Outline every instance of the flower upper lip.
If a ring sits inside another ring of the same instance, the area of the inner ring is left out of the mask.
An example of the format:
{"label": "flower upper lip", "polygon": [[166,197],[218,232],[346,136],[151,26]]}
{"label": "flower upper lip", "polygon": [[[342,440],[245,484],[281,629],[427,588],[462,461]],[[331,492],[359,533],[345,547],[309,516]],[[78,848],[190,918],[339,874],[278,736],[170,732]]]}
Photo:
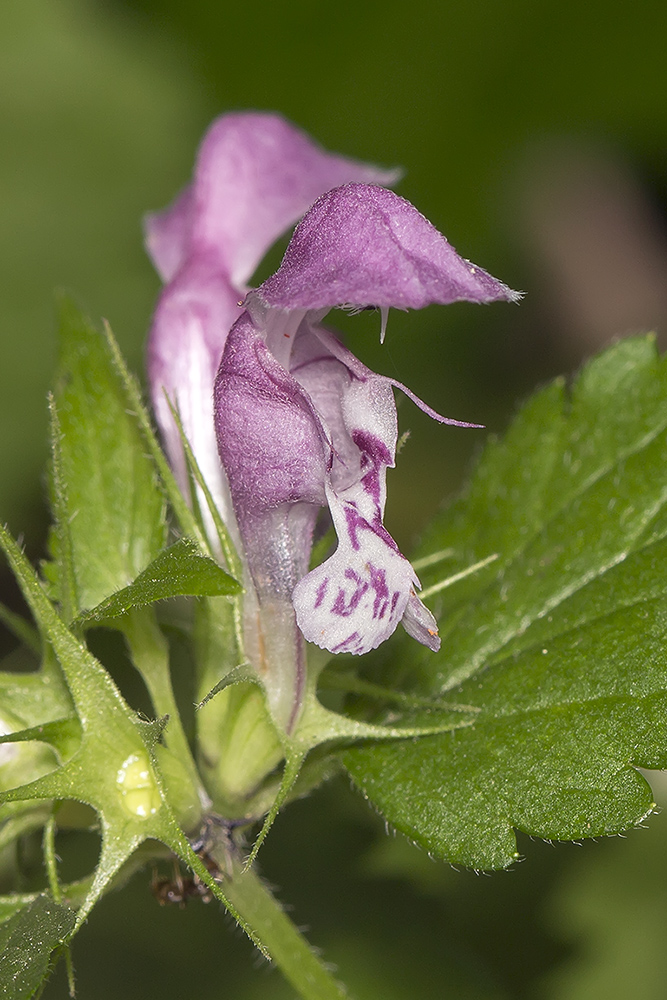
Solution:
{"label": "flower upper lip", "polygon": [[278,271],[261,285],[256,294],[270,307],[285,309],[327,309],[348,304],[358,308],[372,306],[383,308],[417,309],[433,303],[446,304],[463,300],[484,303],[499,300],[518,301],[521,295],[458,255],[442,234],[405,199],[384,187],[358,182],[343,185],[322,195],[311,208],[297,227]]}

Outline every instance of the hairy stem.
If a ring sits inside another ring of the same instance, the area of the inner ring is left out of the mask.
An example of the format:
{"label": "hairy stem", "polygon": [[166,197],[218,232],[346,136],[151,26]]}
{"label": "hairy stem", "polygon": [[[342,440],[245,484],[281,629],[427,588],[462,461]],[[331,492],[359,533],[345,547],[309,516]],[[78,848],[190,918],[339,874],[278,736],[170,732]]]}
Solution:
{"label": "hairy stem", "polygon": [[286,914],[269,890],[252,870],[244,871],[235,864],[232,877],[224,881],[225,894],[241,916],[254,931],[274,963],[303,1000],[347,1000],[349,995],[344,987],[334,979],[333,975]]}

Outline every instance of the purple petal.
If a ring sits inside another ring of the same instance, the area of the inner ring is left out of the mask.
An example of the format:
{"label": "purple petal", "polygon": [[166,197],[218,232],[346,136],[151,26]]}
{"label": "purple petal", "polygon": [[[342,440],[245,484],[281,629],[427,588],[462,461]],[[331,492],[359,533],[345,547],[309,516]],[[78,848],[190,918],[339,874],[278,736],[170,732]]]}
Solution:
{"label": "purple petal", "polygon": [[322,192],[351,180],[391,183],[397,179],[398,171],[386,171],[346,158],[327,153],[304,133],[275,114],[259,113],[236,113],[219,117],[209,129],[200,147],[193,185],[165,213],[149,216],[147,224],[148,247],[160,272],[174,275],[174,265],[188,254],[206,250],[217,255],[219,265],[237,288],[244,286],[273,242],[298,219]]}
{"label": "purple petal", "polygon": [[361,473],[359,448],[355,445],[346,426],[343,410],[343,402],[350,390],[354,376],[346,365],[330,353],[314,331],[303,322],[296,338],[290,361],[290,372],[309,395],[324,426],[333,451],[331,476],[335,489],[342,489],[359,480]]}
{"label": "purple petal", "polygon": [[302,702],[305,679],[305,656],[303,638],[297,627],[291,596],[294,587],[307,571],[315,520],[319,510],[326,502],[324,487],[330,450],[326,437],[308,396],[292,376],[274,359],[246,312],[230,331],[215,384],[214,414],[220,458],[226,470],[247,566],[253,582],[247,581],[244,608],[246,654],[264,683],[274,720],[289,733],[296,721]]}
{"label": "purple petal", "polygon": [[146,245],[162,278],[169,282],[160,299],[149,336],[148,370],[156,416],[171,460],[183,489],[188,485],[180,439],[164,397],[165,391],[181,410],[185,432],[215,498],[226,514],[229,508],[223,474],[219,469],[211,411],[213,383],[228,331],[240,314],[238,302],[245,295],[245,283],[272,242],[304,212],[321,191],[351,178],[390,183],[397,174],[326,153],[302,132],[274,114],[231,114],[215,120],[201,144],[193,182],[165,211],[146,218]]}
{"label": "purple petal", "polygon": [[436,652],[440,649],[437,621],[414,593],[419,582],[411,565],[401,554],[383,526],[376,521],[370,522],[360,514],[358,506],[352,498],[354,490],[345,491],[347,499],[342,499],[329,489],[329,504],[339,540],[338,548],[331,557],[299,581],[292,595],[298,625],[306,639],[333,653],[345,652],[359,655],[375,648],[388,638],[400,622],[411,637]]}
{"label": "purple petal", "polygon": [[296,381],[273,357],[245,313],[230,332],[215,384],[214,415],[220,457],[225,468],[248,562],[260,595],[269,591],[289,596],[297,580],[306,571],[312,538],[312,529],[318,508],[326,504],[324,488],[329,450],[325,434],[308,397]]}
{"label": "purple petal", "polygon": [[187,495],[188,479],[180,437],[164,393],[178,406],[186,435],[211,491],[223,514],[231,513],[222,471],[219,464],[212,415],[213,385],[228,330],[240,313],[237,294],[225,278],[203,259],[195,259],[180,270],[179,274],[162,292],[149,334],[147,366],[153,406],[169,457],[181,487]]}
{"label": "purple petal", "polygon": [[446,304],[461,300],[483,303],[501,299],[517,301],[521,296],[486,272],[460,257],[447,241],[409,202],[384,188],[360,183],[350,183],[324,194],[310,209],[297,227],[278,271],[258,289],[258,296],[271,308],[319,310],[342,305],[411,308],[421,308],[432,303]]}
{"label": "purple petal", "polygon": [[[392,634],[414,596],[417,577],[382,524],[386,495],[386,468],[394,465],[397,431],[395,403],[390,382],[364,368],[359,377],[347,367],[347,378],[342,377],[340,359],[326,355],[325,340],[320,340],[319,357],[315,349],[318,331],[309,330],[307,336],[297,337],[294,350],[300,361],[293,374],[306,386],[330,436],[335,457],[327,490],[327,499],[339,541],[335,554],[297,583],[292,596],[299,626],[307,639],[333,652],[363,653],[377,646]],[[334,385],[340,393],[335,403],[324,375],[333,362]],[[438,627],[433,632],[423,629],[415,636],[432,647]]]}
{"label": "purple petal", "polygon": [[408,633],[433,650],[440,648],[436,621],[415,595],[418,578],[382,524],[386,495],[386,469],[394,464],[397,435],[396,412],[391,381],[368,370],[328,332],[304,322],[295,338],[291,372],[307,390],[331,440],[334,458],[327,487],[327,498],[340,544],[333,556],[298,583],[292,595],[298,624],[307,639],[333,652],[364,653],[389,637],[401,619]]}
{"label": "purple petal", "polygon": [[180,193],[171,205],[160,213],[150,213],[144,217],[145,246],[163,282],[171,281],[188,257],[192,227],[194,207],[193,188],[189,187]]}

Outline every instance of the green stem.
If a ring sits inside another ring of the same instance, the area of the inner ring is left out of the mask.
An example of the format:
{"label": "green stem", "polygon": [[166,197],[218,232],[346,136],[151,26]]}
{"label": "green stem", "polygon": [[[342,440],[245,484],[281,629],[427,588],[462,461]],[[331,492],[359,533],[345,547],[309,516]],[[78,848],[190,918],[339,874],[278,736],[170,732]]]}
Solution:
{"label": "green stem", "polygon": [[57,872],[57,857],[55,847],[55,833],[56,827],[54,815],[51,814],[44,828],[43,839],[43,851],[46,871],[50,890],[54,900],[58,903],[62,903],[62,894]]}
{"label": "green stem", "polygon": [[41,655],[42,649],[42,645],[39,633],[29,622],[20,615],[12,611],[0,602],[0,622],[18,639],[34,653]]}
{"label": "green stem", "polygon": [[273,961],[287,980],[304,1000],[347,1000],[349,995],[344,987],[335,980],[330,972],[260,879],[252,870],[244,872],[237,868],[231,879],[224,879],[224,893],[247,925],[252,928]]}
{"label": "green stem", "polygon": [[[63,897],[57,870],[57,856],[55,846],[56,821],[52,813],[44,828],[43,841],[43,851],[50,891],[55,902],[62,905]],[[68,944],[63,945],[70,998],[75,996],[75,981],[71,950]]]}
{"label": "green stem", "polygon": [[153,609],[136,609],[125,616],[123,628],[130,650],[132,660],[144,679],[157,715],[170,717],[166,733],[166,742],[170,750],[186,769],[194,788],[203,793],[200,777],[190,750],[171,682],[168,645],[157,623]]}

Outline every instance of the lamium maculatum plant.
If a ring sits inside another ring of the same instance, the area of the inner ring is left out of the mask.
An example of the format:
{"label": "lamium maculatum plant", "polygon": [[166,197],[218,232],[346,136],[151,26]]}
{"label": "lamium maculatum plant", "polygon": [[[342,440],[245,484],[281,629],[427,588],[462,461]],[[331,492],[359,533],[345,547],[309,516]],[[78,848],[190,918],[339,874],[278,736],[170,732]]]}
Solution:
{"label": "lamium maculatum plant", "polygon": [[[151,862],[172,856],[190,874],[156,885],[159,900],[217,897],[304,999],[347,995],[256,874],[255,858],[280,808],[342,769],[393,827],[439,858],[476,869],[507,868],[517,857],[514,830],[555,840],[611,834],[640,823],[654,808],[650,787],[636,768],[667,765],[665,620],[667,377],[650,337],[622,342],[588,364],[569,387],[557,380],[526,403],[503,441],[491,440],[464,494],[440,514],[410,562],[384,527],[387,469],[395,465],[398,436],[395,389],[441,424],[480,426],[441,416],[397,380],[372,372],[324,322],[331,309],[377,310],[383,340],[389,312],[457,302],[517,302],[521,295],[462,257],[410,203],[390,190],[399,174],[329,154],[277,115],[239,112],[214,121],[200,148],[192,182],[168,209],[146,217],[146,244],[164,284],[149,332],[147,373],[153,421],[108,329],[99,334],[67,301],[61,307],[59,364],[50,405],[52,527],[47,558],[36,573],[4,527],[0,539],[32,614],[31,623],[5,608],[1,617],[20,642],[0,672],[0,833],[8,890],[0,900],[0,932],[7,944],[1,982],[14,998],[34,996],[62,953],[74,984],[68,945],[102,894]],[[77,828],[98,830],[102,846],[95,869],[73,883],[61,880],[56,844]],[[115,631],[146,687],[150,707],[132,704],[115,679],[118,647],[100,640]],[[171,685],[176,634],[198,705],[191,733]],[[20,842],[41,835],[45,877],[28,892],[19,890]],[[248,284],[272,243],[296,224],[279,269],[256,288]]]}

